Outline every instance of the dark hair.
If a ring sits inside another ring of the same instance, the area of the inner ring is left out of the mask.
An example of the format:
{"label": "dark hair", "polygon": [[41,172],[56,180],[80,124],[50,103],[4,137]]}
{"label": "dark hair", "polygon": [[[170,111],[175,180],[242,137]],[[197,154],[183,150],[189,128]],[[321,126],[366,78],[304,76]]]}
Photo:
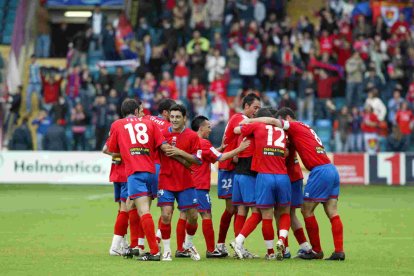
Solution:
{"label": "dark hair", "polygon": [[159,102],[158,109],[159,114],[160,114],[165,110],[169,111],[172,106],[176,104],[176,102],[174,100],[170,99],[163,99]]}
{"label": "dark hair", "polygon": [[287,107],[282,107],[276,114],[276,118],[282,117],[280,118],[285,119],[286,119],[288,115],[293,119],[297,119],[296,118],[295,114],[293,110]]}
{"label": "dark hair", "polygon": [[205,121],[208,121],[208,118],[204,116],[200,116],[202,115],[195,117],[191,123],[191,128],[192,130],[197,132],[201,126]]}
{"label": "dark hair", "polygon": [[272,117],[277,118],[276,115],[278,111],[277,109],[273,108],[269,108],[270,112],[272,113]]}
{"label": "dark hair", "polygon": [[132,98],[127,98],[122,102],[121,109],[122,116],[125,117],[129,115],[135,115],[135,110],[140,108],[140,107],[142,103],[140,100],[130,99]]}
{"label": "dark hair", "polygon": [[245,106],[247,103],[249,106],[253,104],[252,103],[256,100],[260,101],[260,97],[258,96],[254,93],[250,93],[244,97],[242,101],[242,106],[243,110]]}
{"label": "dark hair", "polygon": [[187,111],[184,105],[179,104],[175,104],[172,106],[171,107],[169,111],[171,112],[172,111],[179,111],[181,112],[183,117],[185,117],[187,112]]}
{"label": "dark hair", "polygon": [[273,117],[273,115],[271,111],[271,108],[261,108],[257,111],[256,116],[257,117]]}

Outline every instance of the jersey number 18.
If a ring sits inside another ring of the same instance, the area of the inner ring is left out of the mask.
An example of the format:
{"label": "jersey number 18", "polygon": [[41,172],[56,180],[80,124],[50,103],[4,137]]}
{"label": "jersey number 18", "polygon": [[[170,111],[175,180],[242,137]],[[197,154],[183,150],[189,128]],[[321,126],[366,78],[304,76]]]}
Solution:
{"label": "jersey number 18", "polygon": [[149,137],[147,133],[147,129],[148,130],[146,125],[142,123],[138,123],[133,126],[132,123],[131,123],[124,125],[124,128],[128,130],[131,142],[131,144],[137,144],[137,140],[141,145],[148,143],[149,139]]}

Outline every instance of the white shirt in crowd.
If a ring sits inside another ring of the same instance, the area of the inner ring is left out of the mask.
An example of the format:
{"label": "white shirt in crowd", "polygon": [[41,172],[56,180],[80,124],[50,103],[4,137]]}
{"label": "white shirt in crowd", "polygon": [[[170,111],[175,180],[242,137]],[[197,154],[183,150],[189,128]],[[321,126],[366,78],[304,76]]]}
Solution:
{"label": "white shirt in crowd", "polygon": [[101,34],[102,28],[102,13],[96,14],[95,12],[92,17],[92,23],[93,33],[99,35]]}
{"label": "white shirt in crowd", "polygon": [[259,55],[259,51],[260,50],[256,49],[249,51],[245,50],[236,43],[233,47],[234,51],[236,52],[239,57],[240,61],[239,68],[239,74],[243,76],[253,76],[257,75],[257,62]]}

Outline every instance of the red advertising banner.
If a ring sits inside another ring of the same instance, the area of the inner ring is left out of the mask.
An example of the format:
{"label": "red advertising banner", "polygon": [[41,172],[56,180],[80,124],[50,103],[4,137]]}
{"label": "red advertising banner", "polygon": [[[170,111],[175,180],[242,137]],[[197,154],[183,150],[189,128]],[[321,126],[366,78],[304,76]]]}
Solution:
{"label": "red advertising banner", "polygon": [[363,185],[366,183],[365,162],[365,154],[333,154],[333,163],[337,168],[340,176],[340,180],[341,184]]}

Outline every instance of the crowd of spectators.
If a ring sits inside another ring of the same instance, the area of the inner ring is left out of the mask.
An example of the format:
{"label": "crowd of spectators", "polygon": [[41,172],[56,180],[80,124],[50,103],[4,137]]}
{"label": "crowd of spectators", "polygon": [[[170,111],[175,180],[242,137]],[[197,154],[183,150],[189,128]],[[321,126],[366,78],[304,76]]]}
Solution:
{"label": "crowd of spectators", "polygon": [[[331,149],[338,152],[376,152],[380,150],[407,151],[410,144],[413,118],[414,88],[414,20],[401,13],[399,19],[389,27],[380,15],[375,21],[363,16],[352,16],[355,1],[330,0],[310,18],[302,15],[296,23],[285,12],[285,1],[259,0],[167,0],[163,1],[141,1],[133,38],[126,42],[132,54],[116,51],[116,27],[127,18],[121,13],[116,22],[108,22],[100,8],[96,6],[87,28],[73,37],[67,54],[68,66],[63,69],[40,68],[34,55],[32,59],[26,105],[30,112],[32,94],[38,94],[42,103],[39,118],[29,123],[37,125],[37,149],[46,149],[44,137],[48,135],[49,125],[59,125],[72,143],[66,148],[74,150],[100,150],[105,140],[110,124],[120,116],[119,104],[125,97],[138,97],[144,102],[145,112],[157,114],[158,101],[170,97],[187,105],[191,119],[194,115],[204,115],[210,118],[213,128],[218,133],[222,132],[231,113],[239,111],[241,97],[250,91],[261,95],[263,105],[278,108],[285,106],[297,111],[298,119],[312,124],[319,120],[328,120],[332,126]],[[135,54],[139,62],[135,68],[119,66],[115,69],[102,66],[94,73],[95,64],[88,63],[95,52],[100,51],[104,60],[128,59]],[[162,10],[156,5],[162,2]]]}

